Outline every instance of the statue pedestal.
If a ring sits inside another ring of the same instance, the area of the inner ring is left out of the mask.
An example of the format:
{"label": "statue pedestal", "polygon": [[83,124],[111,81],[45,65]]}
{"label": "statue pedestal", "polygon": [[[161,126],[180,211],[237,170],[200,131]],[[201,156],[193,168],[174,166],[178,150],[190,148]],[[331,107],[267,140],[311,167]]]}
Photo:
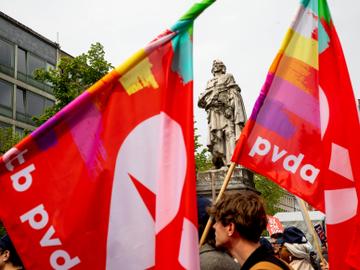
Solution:
{"label": "statue pedestal", "polygon": [[[215,169],[197,173],[197,194],[210,199],[215,200],[221,188],[227,172],[228,167],[224,167],[220,169]],[[247,169],[240,166],[235,168],[227,188],[227,191],[233,190],[250,189],[256,192],[255,185],[253,179],[253,173]]]}

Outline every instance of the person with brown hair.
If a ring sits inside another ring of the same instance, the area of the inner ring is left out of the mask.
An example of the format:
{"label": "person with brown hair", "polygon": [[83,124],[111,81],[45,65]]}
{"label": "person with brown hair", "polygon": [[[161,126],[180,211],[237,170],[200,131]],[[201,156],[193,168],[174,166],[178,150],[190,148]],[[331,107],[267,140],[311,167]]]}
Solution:
{"label": "person with brown hair", "polygon": [[292,269],[287,263],[275,257],[273,253],[260,244],[260,237],[262,233],[266,228],[267,222],[267,218],[263,202],[260,196],[253,191],[245,190],[240,191],[225,193],[219,201],[209,209],[209,213],[215,220],[214,228],[215,234],[216,246],[221,246],[227,248],[230,253],[242,266],[241,270],[264,270],[268,269],[281,270],[287,270]]}
{"label": "person with brown hair", "polygon": [[[215,247],[215,234],[214,229],[211,229],[209,233],[205,243],[200,248],[200,253],[199,251],[200,259],[200,270],[240,270],[240,265],[234,261],[234,260],[226,251],[219,248]],[[198,197],[197,201],[198,205],[198,215],[199,233],[199,237],[201,236],[206,226],[209,216],[206,211],[207,208],[211,206],[211,202],[209,199],[202,197]]]}

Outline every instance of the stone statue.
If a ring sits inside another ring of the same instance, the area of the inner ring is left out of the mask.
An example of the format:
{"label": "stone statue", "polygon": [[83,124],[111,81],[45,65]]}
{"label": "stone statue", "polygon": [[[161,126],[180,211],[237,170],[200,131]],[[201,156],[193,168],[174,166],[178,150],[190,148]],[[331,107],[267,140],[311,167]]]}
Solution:
{"label": "stone statue", "polygon": [[246,113],[240,92],[242,92],[240,88],[235,82],[235,80],[232,74],[226,73],[226,68],[222,61],[218,60],[214,60],[212,69],[211,71],[214,77],[208,81],[205,91],[199,96],[198,106],[205,109],[207,113],[208,129],[209,129],[208,146],[209,150],[212,154],[212,162],[217,169],[229,164],[237,141],[240,135],[242,129],[246,121]]}

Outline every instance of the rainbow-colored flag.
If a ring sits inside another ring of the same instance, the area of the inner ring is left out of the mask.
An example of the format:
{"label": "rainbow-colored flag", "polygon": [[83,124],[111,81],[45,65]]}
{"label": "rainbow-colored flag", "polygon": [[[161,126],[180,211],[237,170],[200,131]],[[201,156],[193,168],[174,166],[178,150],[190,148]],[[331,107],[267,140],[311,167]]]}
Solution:
{"label": "rainbow-colored flag", "polygon": [[331,269],[351,269],[358,264],[350,259],[350,249],[359,257],[360,253],[359,244],[350,248],[352,239],[359,243],[359,209],[358,205],[360,177],[360,126],[355,100],[342,50],[328,7],[326,0],[302,0],[296,17],[286,35],[280,50],[271,66],[267,77],[251,116],[243,131],[233,157],[234,161],[269,178],[294,194],[302,198],[316,208],[326,213],[330,265]]}
{"label": "rainbow-colored flag", "polygon": [[0,217],[27,269],[97,269],[199,269],[194,151],[193,106],[192,35],[194,18],[215,1],[206,0],[194,5],[174,26],[160,35],[147,46],[139,51],[125,63],[108,74],[38,129],[0,158]]}

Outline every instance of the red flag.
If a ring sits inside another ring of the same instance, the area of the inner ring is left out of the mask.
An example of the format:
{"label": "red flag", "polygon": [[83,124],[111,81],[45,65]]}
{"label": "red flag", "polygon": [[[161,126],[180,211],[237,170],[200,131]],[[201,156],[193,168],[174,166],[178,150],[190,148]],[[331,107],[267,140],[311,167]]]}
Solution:
{"label": "red flag", "polygon": [[127,62],[107,75],[6,154],[0,160],[0,216],[27,269],[199,269],[194,155],[192,53],[192,28],[194,19],[214,1],[206,1],[196,5],[176,24],[136,54]]}
{"label": "red flag", "polygon": [[271,179],[289,191],[304,199],[316,208],[326,213],[330,267],[334,269],[348,269],[357,268],[355,261],[350,260],[350,249],[359,259],[360,249],[357,238],[357,245],[351,248],[352,239],[359,237],[359,212],[358,201],[360,174],[360,129],[355,100],[341,47],[325,0],[303,1],[296,18],[288,32],[282,46],[271,67],[252,114],[244,129],[234,154],[233,160]]}

